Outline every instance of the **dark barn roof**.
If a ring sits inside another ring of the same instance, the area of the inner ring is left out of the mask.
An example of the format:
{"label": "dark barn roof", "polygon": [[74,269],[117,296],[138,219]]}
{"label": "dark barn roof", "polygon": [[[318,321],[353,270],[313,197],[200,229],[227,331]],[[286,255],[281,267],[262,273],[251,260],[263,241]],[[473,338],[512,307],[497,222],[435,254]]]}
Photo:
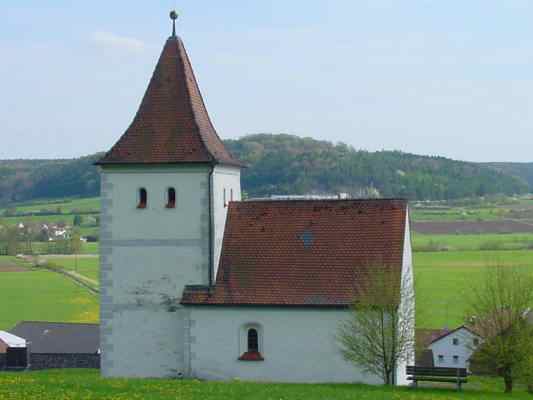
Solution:
{"label": "dark barn roof", "polygon": [[29,346],[31,353],[58,354],[94,354],[98,352],[100,347],[99,340],[99,324],[71,323],[63,323],[30,321],[22,321],[9,332],[25,339],[30,342]]}
{"label": "dark barn roof", "polygon": [[181,304],[247,305],[336,306],[346,306],[352,304],[357,295],[357,284],[364,281],[373,268],[387,266],[401,270],[406,223],[407,203],[403,200],[307,200],[230,202],[216,283],[213,288],[193,286],[186,287]]}
{"label": "dark barn roof", "polygon": [[211,122],[202,97],[190,62],[182,41],[179,37],[171,36],[166,42],[152,77],[138,111],[132,123],[116,144],[96,163],[101,165],[114,164],[193,163],[219,163],[240,166],[240,162],[232,157],[217,134]]}

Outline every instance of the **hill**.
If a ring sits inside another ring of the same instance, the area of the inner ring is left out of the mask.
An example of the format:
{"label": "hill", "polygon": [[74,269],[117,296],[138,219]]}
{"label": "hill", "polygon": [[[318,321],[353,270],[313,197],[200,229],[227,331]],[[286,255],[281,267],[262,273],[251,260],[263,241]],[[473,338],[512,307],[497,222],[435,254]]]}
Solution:
{"label": "hill", "polygon": [[529,163],[523,163],[501,162],[494,162],[490,163],[484,163],[483,165],[491,167],[505,174],[515,176],[520,178],[528,183],[530,188],[533,188],[533,162]]}
{"label": "hill", "polygon": [[[358,196],[404,197],[415,200],[429,200],[452,199],[495,194],[520,194],[528,192],[533,185],[533,173],[526,164],[506,164],[506,167],[457,161],[441,157],[422,156],[394,151],[369,152],[357,150],[345,144],[337,144],[289,135],[257,134],[225,142],[231,152],[248,165],[242,176],[243,187],[250,197],[263,196],[274,194],[334,193],[343,192]],[[77,159],[49,160],[16,160],[0,161],[0,202],[5,203],[25,201],[38,198],[88,197],[99,195],[99,178],[96,168],[91,164],[102,155],[96,154]]]}

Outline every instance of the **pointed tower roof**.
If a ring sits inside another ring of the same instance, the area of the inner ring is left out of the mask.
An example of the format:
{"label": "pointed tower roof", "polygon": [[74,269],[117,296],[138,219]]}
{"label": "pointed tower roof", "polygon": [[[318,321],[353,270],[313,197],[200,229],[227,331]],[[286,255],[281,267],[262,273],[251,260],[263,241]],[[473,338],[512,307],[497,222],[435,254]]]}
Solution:
{"label": "pointed tower roof", "polygon": [[182,40],[173,33],[166,42],[141,104],[133,121],[126,131],[114,146],[96,164],[100,165],[123,164],[199,163],[218,163],[237,166],[243,165],[231,155],[214,129],[207,111]]}

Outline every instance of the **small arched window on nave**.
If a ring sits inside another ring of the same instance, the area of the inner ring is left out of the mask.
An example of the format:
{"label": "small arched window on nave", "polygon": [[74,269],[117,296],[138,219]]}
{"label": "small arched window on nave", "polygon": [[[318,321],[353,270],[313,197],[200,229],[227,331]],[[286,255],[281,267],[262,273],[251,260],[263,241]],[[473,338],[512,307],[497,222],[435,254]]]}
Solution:
{"label": "small arched window on nave", "polygon": [[145,188],[140,188],[139,190],[138,199],[138,203],[137,208],[141,209],[145,209],[147,206],[147,192]]}
{"label": "small arched window on nave", "polygon": [[167,193],[167,201],[166,208],[175,208],[176,206],[176,192],[174,188],[168,188]]}
{"label": "small arched window on nave", "polygon": [[253,328],[249,328],[247,334],[247,344],[248,352],[258,352],[259,350],[259,342],[258,333],[257,329]]}
{"label": "small arched window on nave", "polygon": [[241,331],[242,337],[241,341],[242,345],[244,351],[239,358],[240,361],[263,361],[264,359],[262,353],[262,339],[261,337],[262,333],[262,329],[257,325],[252,326],[245,326]]}

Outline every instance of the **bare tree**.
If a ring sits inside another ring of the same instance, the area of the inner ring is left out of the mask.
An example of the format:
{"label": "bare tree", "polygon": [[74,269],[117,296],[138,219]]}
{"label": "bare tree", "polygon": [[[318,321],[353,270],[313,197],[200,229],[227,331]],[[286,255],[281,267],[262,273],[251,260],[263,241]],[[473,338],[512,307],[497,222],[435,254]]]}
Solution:
{"label": "bare tree", "polygon": [[506,266],[488,266],[485,278],[479,287],[472,287],[468,301],[468,310],[473,330],[483,338],[482,344],[476,349],[472,359],[474,363],[478,363],[491,370],[503,378],[506,393],[512,392],[514,380],[525,376],[533,367],[533,332],[528,321],[528,315],[533,305],[533,277],[516,267]]}
{"label": "bare tree", "polygon": [[367,268],[368,271],[356,286],[357,297],[353,305],[349,318],[341,323],[338,329],[337,337],[344,359],[368,372],[381,377],[385,385],[394,384],[394,373],[398,365],[403,362],[409,362],[414,354],[414,321],[415,317],[413,279],[409,274],[402,275],[398,268],[380,266],[373,268]]}

